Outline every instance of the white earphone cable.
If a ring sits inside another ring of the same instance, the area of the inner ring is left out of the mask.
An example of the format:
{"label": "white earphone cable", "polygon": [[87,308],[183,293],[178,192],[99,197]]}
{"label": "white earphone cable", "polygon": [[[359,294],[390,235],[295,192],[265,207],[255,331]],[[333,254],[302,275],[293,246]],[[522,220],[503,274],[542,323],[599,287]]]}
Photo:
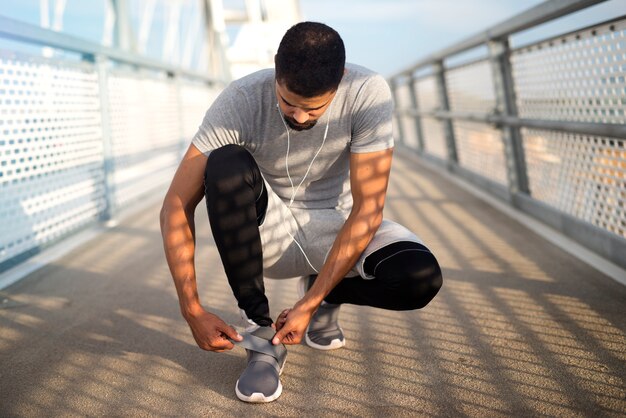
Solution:
{"label": "white earphone cable", "polygon": [[[327,124],[324,133],[322,144],[312,159],[303,177],[298,186],[294,188],[294,184],[289,171],[290,133],[283,114],[277,102],[277,109],[279,113],[287,134],[287,150],[285,158],[285,165],[288,178],[291,186],[292,192],[290,200],[287,206],[289,209],[291,208],[297,193],[307,177],[312,167],[313,163],[323,148],[326,140],[329,128],[330,118],[334,101],[330,105],[327,120]],[[282,222],[285,227],[287,233],[298,247],[309,265],[316,273],[319,273],[317,269],[313,266],[301,245],[286,227],[284,216],[283,217]]]}
{"label": "white earphone cable", "polygon": [[326,140],[329,128],[330,117],[330,113],[332,110],[332,102],[331,104],[327,119],[327,123],[324,134],[322,143],[320,147],[312,159],[302,179],[296,188],[294,190],[294,186],[289,170],[289,163],[290,139],[290,135],[289,130],[283,116],[281,111],[281,119],[285,127],[287,135],[287,150],[285,159],[285,163],[287,175],[292,189],[292,195],[290,199],[289,208],[292,205],[296,195],[302,185],[307,177],[312,167],[313,163],[323,148]]}

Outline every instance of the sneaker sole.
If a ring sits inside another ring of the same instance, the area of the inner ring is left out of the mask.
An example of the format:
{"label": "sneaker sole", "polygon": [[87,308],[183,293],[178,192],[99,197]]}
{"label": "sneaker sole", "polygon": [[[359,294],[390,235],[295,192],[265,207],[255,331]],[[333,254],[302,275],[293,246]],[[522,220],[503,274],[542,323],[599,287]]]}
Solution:
{"label": "sneaker sole", "polygon": [[[282,393],[282,384],[279,379],[278,386],[276,390],[272,395],[266,396],[262,393],[255,392],[249,396],[245,395],[239,391],[238,386],[240,380],[237,380],[235,388],[235,392],[237,397],[242,401],[250,403],[266,403],[271,402],[277,399]],[[279,371],[279,376],[281,376],[283,372],[286,362],[286,360],[281,367]]]}
{"label": "sneaker sole", "polygon": [[[308,346],[312,348],[325,351],[337,349],[344,347],[346,343],[345,339],[333,339],[330,344],[326,345],[321,345],[314,342],[308,337],[308,331],[305,335],[305,341]],[[343,331],[340,327],[340,329],[343,334]]]}
{"label": "sneaker sole", "polygon": [[271,402],[277,399],[282,393],[282,384],[279,382],[277,389],[272,395],[266,396],[262,393],[255,392],[249,396],[244,395],[239,391],[238,387],[239,379],[236,384],[235,391],[237,397],[241,400],[245,402],[254,403],[266,403]]}

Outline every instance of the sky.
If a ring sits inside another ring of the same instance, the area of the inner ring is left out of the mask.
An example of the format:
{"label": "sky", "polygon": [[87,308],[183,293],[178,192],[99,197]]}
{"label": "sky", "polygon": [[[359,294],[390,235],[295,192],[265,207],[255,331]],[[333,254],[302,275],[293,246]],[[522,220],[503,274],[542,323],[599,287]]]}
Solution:
{"label": "sky", "polygon": [[[541,0],[299,0],[303,19],[323,22],[336,29],[342,36],[346,45],[348,61],[365,66],[386,76],[399,72],[424,57],[484,30],[521,12],[540,4]],[[620,16],[626,14],[626,0],[611,0],[513,37],[512,44],[517,45],[566,32]],[[66,8],[63,31],[98,43],[102,37],[105,0],[66,0]],[[39,23],[39,12],[40,0],[0,0],[0,14],[35,24]],[[154,21],[155,27],[147,49],[148,54],[158,54],[162,41],[164,24],[168,11],[167,7],[169,0],[157,0],[155,14],[162,17]],[[197,7],[186,7],[182,13],[188,23],[198,15]],[[143,0],[127,0],[132,9],[139,9]],[[243,5],[245,0],[223,0],[232,2]],[[195,0],[183,0],[185,5],[193,5]],[[7,48],[2,39],[0,39],[0,49]],[[52,6],[56,0],[49,0]]]}
{"label": "sky", "polygon": [[[337,30],[343,38],[346,48],[348,61],[363,65],[386,76],[400,71],[423,57],[455,43],[541,3],[539,0],[301,0],[301,9],[304,19],[323,22]],[[626,14],[626,0],[612,0],[518,36],[520,43],[565,32]]]}

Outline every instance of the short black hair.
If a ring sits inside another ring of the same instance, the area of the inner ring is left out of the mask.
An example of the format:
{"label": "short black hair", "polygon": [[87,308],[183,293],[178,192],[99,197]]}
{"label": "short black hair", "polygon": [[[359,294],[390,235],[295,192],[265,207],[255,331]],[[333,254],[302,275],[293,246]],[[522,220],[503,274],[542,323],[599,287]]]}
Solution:
{"label": "short black hair", "polygon": [[344,73],[345,61],[345,49],[344,44],[340,36],[335,30],[324,24],[315,22],[301,22],[291,27],[285,34],[281,41],[275,59],[276,79],[290,91],[303,97],[315,97],[337,89]]}

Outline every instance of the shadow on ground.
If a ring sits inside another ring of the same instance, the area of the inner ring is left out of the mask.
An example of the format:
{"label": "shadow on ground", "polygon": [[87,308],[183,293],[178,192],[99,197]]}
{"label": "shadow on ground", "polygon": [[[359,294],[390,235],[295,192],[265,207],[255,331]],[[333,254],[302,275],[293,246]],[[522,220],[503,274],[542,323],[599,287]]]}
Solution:
{"label": "shadow on ground", "polygon": [[[432,304],[418,312],[395,312],[349,306],[342,308],[341,321],[349,341],[346,348],[325,354],[303,346],[291,347],[283,379],[284,394],[276,403],[250,406],[235,399],[234,384],[244,365],[243,349],[219,355],[198,350],[179,312],[176,296],[162,252],[158,223],[158,207],[153,207],[3,292],[8,301],[0,311],[0,416],[84,415],[165,416],[230,415],[461,416],[557,415],[566,416],[618,416],[626,413],[624,385],[626,350],[625,288],[545,241],[411,159],[397,156],[385,215],[410,227],[434,250],[444,268],[445,286]],[[197,213],[200,296],[207,307],[231,323],[238,323],[237,312],[210,236],[203,209]],[[267,288],[274,314],[297,301],[295,281],[269,281]]]}

